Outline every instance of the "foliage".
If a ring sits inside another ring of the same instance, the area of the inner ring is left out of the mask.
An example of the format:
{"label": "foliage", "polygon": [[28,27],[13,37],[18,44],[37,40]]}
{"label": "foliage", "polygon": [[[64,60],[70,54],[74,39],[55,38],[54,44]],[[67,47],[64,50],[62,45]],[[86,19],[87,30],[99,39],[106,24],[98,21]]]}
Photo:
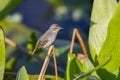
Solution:
{"label": "foliage", "polygon": [[0,21],[9,13],[14,9],[15,9],[18,4],[20,4],[21,0],[1,0],[0,3],[1,7],[0,8]]}
{"label": "foliage", "polygon": [[5,67],[5,48],[4,35],[2,27],[0,25],[0,80],[3,80],[4,73]]}
{"label": "foliage", "polygon": [[[91,25],[89,39],[89,43],[90,49],[95,65],[98,65],[102,63],[111,55],[112,55],[111,61],[103,68],[97,71],[99,76],[104,80],[116,80],[119,75],[119,71],[120,63],[119,65],[120,57],[119,59],[120,54],[119,54],[120,52],[119,47],[120,49],[119,40],[120,31],[119,33],[120,27],[119,21],[120,19],[118,16],[120,16],[120,3],[118,3],[114,0],[95,0],[93,6],[93,8],[91,20]],[[101,7],[103,9],[98,9]]]}
{"label": "foliage", "polygon": [[[84,80],[119,80],[120,78],[120,63],[119,65],[120,59],[120,49],[119,51],[120,45],[120,22],[119,24],[120,18],[120,3],[119,3],[115,0],[94,0],[91,18],[91,24],[89,36],[89,46],[92,58],[93,60],[93,64],[89,58],[84,58],[84,59],[83,63],[78,60],[76,56],[68,51],[70,42],[66,45],[68,46],[64,45],[65,46],[55,48],[55,53],[56,51],[57,58],[62,59],[65,63],[66,59],[65,53],[68,52],[68,56],[67,57],[67,68],[62,62],[62,68],[66,67],[66,75],[62,75],[62,77],[65,76],[65,80],[79,80],[77,79]],[[25,25],[20,22],[22,18],[23,17],[18,14],[16,15],[20,18],[17,22],[14,18],[15,15],[7,17],[5,16],[7,15],[22,1],[20,0],[6,0],[4,3],[4,0],[1,0],[0,3],[1,7],[0,8],[0,23],[3,27],[3,29],[0,26],[0,80],[2,80],[8,78],[10,80],[37,80],[37,79],[39,75],[32,74],[30,75],[27,73],[31,72],[38,71],[39,74],[40,70],[38,70],[42,65],[43,60],[39,61],[32,57],[25,54],[20,54],[23,52],[9,49],[11,47],[7,45],[7,48],[5,52],[5,37],[4,36],[3,30],[4,28],[6,34],[5,36],[11,36],[10,38],[21,45],[27,45],[27,50],[31,51],[34,49],[36,41],[37,41],[36,33],[39,34],[38,32],[32,29],[27,28]],[[66,5],[67,5],[66,0],[60,1],[62,0],[53,1],[55,0],[45,0],[59,7],[55,9],[58,9],[58,12],[61,7],[67,14],[67,7],[63,5],[64,1]],[[13,78],[13,73],[9,73],[9,77],[6,77],[5,69],[12,72],[16,67],[18,67],[23,66],[16,75],[15,73]],[[36,52],[40,57],[44,58],[45,54],[42,53],[45,53],[47,49],[41,49]],[[55,76],[49,75],[45,75],[45,79],[48,80],[55,80]],[[49,67],[48,70],[51,74],[54,74],[53,68]],[[57,42],[59,44],[65,44],[65,39]],[[75,12],[80,13],[79,9],[78,8]],[[5,57],[5,53],[6,51],[7,53],[7,58],[6,58]],[[59,80],[63,80],[64,79],[59,77]],[[74,4],[79,2],[80,1],[75,1]],[[9,54],[12,53],[14,52],[17,54]],[[73,4],[72,0],[69,2]],[[76,16],[80,16],[79,15],[75,13]],[[49,62],[51,63],[54,61],[52,60]],[[6,63],[5,65],[5,63],[5,59],[6,59]],[[73,8],[73,6],[68,6],[71,7]],[[28,61],[27,57],[28,58],[30,59]],[[26,66],[24,68],[23,64],[24,65]],[[14,39],[17,38],[17,40]]]}
{"label": "foliage", "polygon": [[25,67],[23,66],[19,71],[17,75],[16,80],[29,80]]}
{"label": "foliage", "polygon": [[89,42],[90,50],[92,54],[91,54],[94,61],[95,61],[95,57],[98,56],[102,47],[107,35],[108,25],[111,18],[112,17],[115,10],[117,6],[117,2],[114,0],[95,0],[93,4],[93,7],[91,17],[91,24],[89,36]]}

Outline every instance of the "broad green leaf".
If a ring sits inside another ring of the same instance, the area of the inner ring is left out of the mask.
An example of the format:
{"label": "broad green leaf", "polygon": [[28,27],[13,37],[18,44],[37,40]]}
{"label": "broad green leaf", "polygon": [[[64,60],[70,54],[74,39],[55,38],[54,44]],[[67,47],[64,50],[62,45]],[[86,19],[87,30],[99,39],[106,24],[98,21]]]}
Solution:
{"label": "broad green leaf", "polygon": [[68,53],[68,57],[66,71],[66,80],[73,80],[71,79],[75,78],[75,74],[76,74],[80,73],[83,67],[81,62],[76,58],[76,56],[71,53]]}
{"label": "broad green leaf", "polygon": [[106,39],[101,50],[99,55],[97,59],[99,64],[103,63],[108,56],[111,55],[112,55],[111,61],[102,69],[98,72],[101,74],[98,74],[102,76],[101,77],[105,80],[111,80],[109,79],[114,80],[116,79],[116,76],[118,76],[120,66],[119,61],[120,63],[120,2],[115,10],[115,12],[110,21],[108,25],[108,30]]}
{"label": "broad green leaf", "polygon": [[3,80],[4,73],[5,67],[5,48],[4,35],[2,27],[0,25],[0,80]]}
{"label": "broad green leaf", "polygon": [[111,17],[112,17],[115,10],[117,6],[117,4],[116,0],[94,0],[92,12],[91,19],[91,24],[89,36],[89,46],[90,50],[93,60],[94,61],[95,61],[95,57],[98,56],[102,47],[107,35],[107,30],[110,19],[111,21]]}
{"label": "broad green leaf", "polygon": [[19,70],[19,71],[17,75],[16,80],[29,80],[27,72],[24,66]]}
{"label": "broad green leaf", "polygon": [[[64,79],[69,80],[70,80],[74,79],[77,75],[79,73],[86,73],[91,71],[92,69],[92,72],[84,77],[80,79],[83,80],[91,80],[88,78],[92,78],[90,77],[92,76],[96,77],[96,80],[99,80],[100,79],[96,73],[95,71],[96,71],[95,69],[93,73],[94,66],[93,65],[87,57],[82,64],[77,58],[76,57],[76,56],[70,53],[68,53],[68,58],[66,72],[66,78]],[[75,80],[77,80],[76,78]]]}
{"label": "broad green leaf", "polygon": [[22,1],[20,0],[0,0],[0,20],[1,20],[9,13]]}
{"label": "broad green leaf", "polygon": [[[108,58],[104,63],[103,63],[94,68],[93,65],[92,66],[89,60],[87,60],[87,64],[87,68],[88,66],[89,63],[91,67],[88,68],[87,69],[86,67],[86,66],[83,66],[83,68],[85,67],[86,69],[85,71],[87,72],[83,72],[79,73],[76,77],[76,78],[73,79],[75,80],[79,80],[77,79],[84,80],[92,80],[90,79],[95,80],[101,80],[97,74],[96,75],[96,71],[103,67],[111,60],[111,56],[109,57]],[[86,62],[85,61],[85,63],[86,63]],[[84,69],[83,70],[84,71]]]}

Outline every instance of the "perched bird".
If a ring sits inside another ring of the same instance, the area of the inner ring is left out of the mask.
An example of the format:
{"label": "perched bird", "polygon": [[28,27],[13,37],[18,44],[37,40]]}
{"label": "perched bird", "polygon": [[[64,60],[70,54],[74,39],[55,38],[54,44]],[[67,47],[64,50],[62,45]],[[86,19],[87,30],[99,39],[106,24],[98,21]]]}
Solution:
{"label": "perched bird", "polygon": [[35,51],[41,48],[44,48],[49,46],[55,41],[57,34],[58,33],[60,29],[64,29],[62,28],[57,24],[52,24],[48,30],[40,37],[36,44],[35,48],[32,53],[33,55],[35,52]]}

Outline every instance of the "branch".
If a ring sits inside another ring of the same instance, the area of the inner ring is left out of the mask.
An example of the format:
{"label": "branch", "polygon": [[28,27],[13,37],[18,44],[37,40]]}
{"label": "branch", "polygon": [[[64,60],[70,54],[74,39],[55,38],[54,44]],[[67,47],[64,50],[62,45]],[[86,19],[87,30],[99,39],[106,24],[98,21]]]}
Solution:
{"label": "branch", "polygon": [[72,53],[74,44],[75,38],[75,34],[78,39],[79,43],[80,44],[82,49],[85,56],[86,57],[88,57],[88,54],[83,40],[78,30],[75,28],[73,31],[72,39],[70,47],[70,53]]}
{"label": "branch", "polygon": [[53,46],[53,52],[54,64],[56,77],[56,80],[58,80],[58,75],[57,64],[55,51]]}
{"label": "branch", "polygon": [[70,47],[70,53],[74,52],[73,51],[73,49],[75,38],[75,28],[73,31],[72,39]]}
{"label": "branch", "polygon": [[88,57],[88,54],[83,40],[78,30],[76,29],[75,28],[76,35],[80,44],[82,49],[85,56],[86,57]]}
{"label": "branch", "polygon": [[47,67],[49,63],[50,57],[52,54],[52,53],[54,46],[53,45],[51,46],[50,47],[46,57],[43,65],[39,76],[38,80],[43,80],[45,72],[46,72]]}
{"label": "branch", "polygon": [[[7,38],[5,38],[5,42],[10,45],[16,48],[17,48],[23,52],[23,53],[28,54],[32,56],[38,60],[39,61],[44,61],[43,58],[42,58],[39,56],[35,54],[32,55],[31,53],[33,53],[31,51],[27,51],[26,49],[21,46],[16,44],[16,43],[11,40]],[[62,68],[58,67],[58,70],[64,74],[65,76],[65,72]],[[54,69],[54,64],[50,62],[49,61],[49,66],[53,67]]]}

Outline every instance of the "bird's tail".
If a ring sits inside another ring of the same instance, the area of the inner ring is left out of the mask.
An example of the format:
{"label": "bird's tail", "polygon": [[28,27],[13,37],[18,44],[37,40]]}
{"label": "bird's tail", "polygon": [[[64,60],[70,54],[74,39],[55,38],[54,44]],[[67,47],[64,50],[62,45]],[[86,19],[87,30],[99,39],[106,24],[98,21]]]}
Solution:
{"label": "bird's tail", "polygon": [[32,55],[35,53],[36,49],[37,48],[35,48],[32,53]]}

